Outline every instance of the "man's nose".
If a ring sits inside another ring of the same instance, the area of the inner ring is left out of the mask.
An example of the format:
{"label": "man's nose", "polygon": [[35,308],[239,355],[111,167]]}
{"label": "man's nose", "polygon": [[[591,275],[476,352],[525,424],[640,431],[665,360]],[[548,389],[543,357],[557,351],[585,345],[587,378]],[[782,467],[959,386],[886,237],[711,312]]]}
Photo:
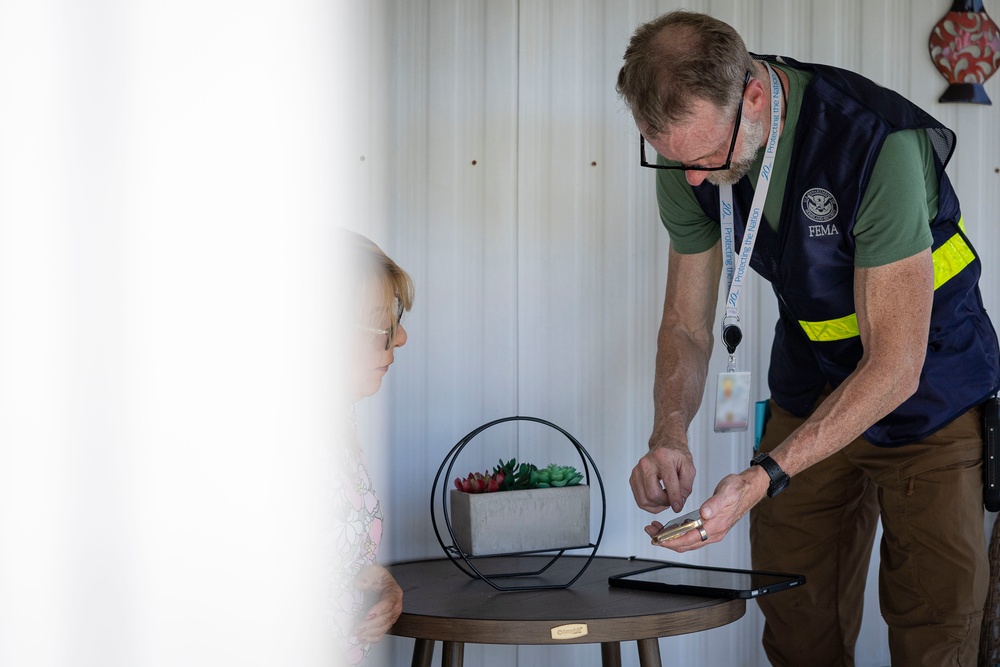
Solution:
{"label": "man's nose", "polygon": [[691,171],[685,171],[685,176],[688,183],[693,187],[700,185],[704,182],[708,174],[706,171],[693,170]]}

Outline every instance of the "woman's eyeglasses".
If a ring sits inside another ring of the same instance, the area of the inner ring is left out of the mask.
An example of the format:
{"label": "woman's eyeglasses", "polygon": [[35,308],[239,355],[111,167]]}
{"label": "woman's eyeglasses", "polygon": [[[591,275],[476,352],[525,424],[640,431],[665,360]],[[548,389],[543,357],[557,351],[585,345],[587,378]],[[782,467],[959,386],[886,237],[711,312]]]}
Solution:
{"label": "woman's eyeglasses", "polygon": [[377,335],[385,335],[385,341],[384,350],[389,350],[395,337],[396,332],[401,321],[404,311],[404,306],[398,297],[393,300],[392,310],[395,314],[394,321],[390,324],[389,328],[375,328],[362,325],[357,325],[361,329]]}

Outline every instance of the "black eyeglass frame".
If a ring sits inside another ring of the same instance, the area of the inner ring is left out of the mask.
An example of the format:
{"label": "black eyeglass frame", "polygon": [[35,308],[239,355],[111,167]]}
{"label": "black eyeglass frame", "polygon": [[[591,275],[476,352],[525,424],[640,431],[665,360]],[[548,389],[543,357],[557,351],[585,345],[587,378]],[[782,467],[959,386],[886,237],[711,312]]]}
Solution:
{"label": "black eyeglass frame", "polygon": [[681,165],[665,165],[648,163],[645,156],[645,142],[643,136],[640,132],[640,166],[653,169],[713,172],[728,170],[730,167],[741,123],[742,111],[745,95],[751,76],[751,71],[747,70],[745,79],[737,110],[732,138],[726,161],[723,165],[715,167],[708,167]]}
{"label": "black eyeglass frame", "polygon": [[358,325],[363,330],[379,335],[386,335],[386,340],[384,350],[389,350],[395,338],[396,333],[401,323],[401,320],[405,309],[401,299],[397,297],[394,299],[396,307],[396,316],[394,324],[388,329],[376,328]]}

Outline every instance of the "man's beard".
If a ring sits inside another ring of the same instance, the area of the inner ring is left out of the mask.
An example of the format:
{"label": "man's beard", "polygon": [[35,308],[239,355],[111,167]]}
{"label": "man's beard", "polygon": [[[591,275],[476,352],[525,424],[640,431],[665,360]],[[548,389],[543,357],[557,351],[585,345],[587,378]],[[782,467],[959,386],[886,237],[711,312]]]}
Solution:
{"label": "man's beard", "polygon": [[749,172],[756,160],[757,154],[765,136],[763,123],[744,120],[740,125],[744,130],[744,141],[738,154],[734,156],[729,169],[721,171],[708,172],[705,180],[717,186],[726,185],[733,185]]}

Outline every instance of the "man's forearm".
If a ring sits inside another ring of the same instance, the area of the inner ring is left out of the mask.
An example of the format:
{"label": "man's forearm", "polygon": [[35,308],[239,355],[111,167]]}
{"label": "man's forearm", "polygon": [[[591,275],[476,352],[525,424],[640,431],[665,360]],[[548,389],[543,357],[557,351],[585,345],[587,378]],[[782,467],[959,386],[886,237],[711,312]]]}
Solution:
{"label": "man's forearm", "polygon": [[721,272],[721,245],[717,243],[707,252],[691,255],[680,254],[671,249],[669,260],[667,286],[661,323],[659,330],[654,385],[654,423],[649,445],[651,449],[661,446],[682,443],[686,446],[686,431],[698,410],[703,398],[708,365],[714,340],[713,330],[718,289]]}
{"label": "man's forearm", "polygon": [[650,448],[673,442],[684,442],[687,429],[700,407],[704,393],[708,362],[714,337],[709,333],[700,339],[668,327],[662,327],[659,334],[653,397],[654,401],[654,420]]}
{"label": "man's forearm", "polygon": [[[933,266],[929,249],[911,257],[880,268],[857,270],[855,281],[855,296],[860,333],[865,352],[856,369],[815,411],[811,417],[771,454],[786,473],[793,475],[839,450],[858,437],[873,424],[891,412],[916,391],[926,352],[931,308],[933,300]],[[908,285],[908,291],[894,289],[899,285]]]}

